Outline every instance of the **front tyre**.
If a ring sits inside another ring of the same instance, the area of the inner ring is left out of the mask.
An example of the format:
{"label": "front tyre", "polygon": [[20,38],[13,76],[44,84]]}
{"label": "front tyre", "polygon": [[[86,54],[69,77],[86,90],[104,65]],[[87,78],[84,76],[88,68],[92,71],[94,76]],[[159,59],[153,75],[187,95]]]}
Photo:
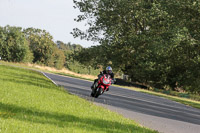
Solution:
{"label": "front tyre", "polygon": [[93,98],[95,95],[95,94],[92,90],[91,95]]}
{"label": "front tyre", "polygon": [[102,89],[103,88],[97,88],[96,92],[94,96],[96,98],[98,98],[99,95],[101,95]]}

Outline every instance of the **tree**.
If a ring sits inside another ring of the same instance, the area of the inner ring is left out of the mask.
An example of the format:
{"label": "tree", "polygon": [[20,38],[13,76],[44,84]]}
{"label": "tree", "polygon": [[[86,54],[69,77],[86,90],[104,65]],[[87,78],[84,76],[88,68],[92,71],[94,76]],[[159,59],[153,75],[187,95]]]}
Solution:
{"label": "tree", "polygon": [[1,26],[0,31],[0,52],[1,50],[0,55],[1,56],[3,60],[17,62],[31,62],[33,57],[29,49],[27,41],[25,37],[24,33],[22,33],[22,28],[20,27],[14,27],[6,26],[2,28]]}
{"label": "tree", "polygon": [[65,56],[63,51],[57,48],[55,48],[54,51],[54,56],[53,54],[54,58],[54,66],[59,69],[62,69],[65,63]]}
{"label": "tree", "polygon": [[[75,28],[73,33],[74,37],[80,37],[83,39],[99,41],[102,46],[104,52],[99,55],[93,59],[102,57],[106,52],[106,62],[111,62],[114,67],[118,67],[125,73],[129,74],[133,81],[147,84],[155,87],[162,88],[167,86],[173,89],[180,87],[187,90],[187,89],[199,93],[200,88],[198,83],[200,80],[199,74],[200,70],[196,69],[200,66],[199,58],[200,60],[200,39],[200,28],[199,24],[200,20],[199,1],[197,0],[189,1],[191,0],[182,0],[184,1],[174,0],[165,1],[159,0],[154,1],[152,0],[114,0],[110,1],[104,0],[79,0],[81,1],[74,0],[75,8],[78,8],[83,14],[78,16],[76,20],[78,22],[87,20],[89,27],[86,32],[80,30]],[[85,50],[85,56],[87,51],[91,50]]]}
{"label": "tree", "polygon": [[32,28],[28,28],[23,31],[26,35],[26,37],[29,42],[30,49],[31,49],[34,55],[34,59],[33,62],[35,63],[39,63],[44,64],[48,66],[54,66],[54,59],[53,55],[56,44],[52,41],[53,37],[47,32],[44,30],[36,29]]}
{"label": "tree", "polygon": [[69,69],[70,69],[70,65],[73,61],[74,63],[74,55],[79,51],[83,49],[83,47],[81,45],[77,44],[71,44],[70,42],[66,44],[65,43],[61,41],[57,41],[56,43],[58,48],[64,52],[65,58],[65,67]]}

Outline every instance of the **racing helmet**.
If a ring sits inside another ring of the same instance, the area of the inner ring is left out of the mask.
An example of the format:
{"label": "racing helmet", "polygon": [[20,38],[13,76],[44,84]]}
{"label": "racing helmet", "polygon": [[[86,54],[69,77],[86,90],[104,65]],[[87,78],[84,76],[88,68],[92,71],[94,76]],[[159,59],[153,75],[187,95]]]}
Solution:
{"label": "racing helmet", "polygon": [[109,74],[113,73],[112,72],[112,67],[108,66],[106,68],[106,72]]}

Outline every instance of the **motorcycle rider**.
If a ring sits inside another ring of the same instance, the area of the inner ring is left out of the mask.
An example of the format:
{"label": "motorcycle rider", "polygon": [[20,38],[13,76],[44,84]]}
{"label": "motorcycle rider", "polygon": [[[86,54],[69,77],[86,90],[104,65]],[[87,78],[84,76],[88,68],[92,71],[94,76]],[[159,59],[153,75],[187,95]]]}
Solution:
{"label": "motorcycle rider", "polygon": [[[98,79],[95,79],[94,82],[91,87],[92,90],[98,86],[98,81],[103,75],[104,74],[109,74],[111,76],[112,80],[112,84],[116,82],[116,80],[114,78],[114,73],[112,71],[112,67],[108,66],[107,65],[106,70],[101,71],[99,75],[98,74]],[[107,91],[110,89],[108,88],[106,91]]]}

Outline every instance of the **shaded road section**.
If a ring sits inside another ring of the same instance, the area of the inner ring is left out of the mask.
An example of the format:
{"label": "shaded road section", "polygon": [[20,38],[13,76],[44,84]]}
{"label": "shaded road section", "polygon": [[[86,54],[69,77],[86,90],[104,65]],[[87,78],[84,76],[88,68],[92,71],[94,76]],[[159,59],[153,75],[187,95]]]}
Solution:
{"label": "shaded road section", "polygon": [[106,92],[102,95],[97,98],[90,97],[91,90],[90,87],[92,82],[84,80],[63,76],[55,75],[56,74],[44,73],[57,84],[64,87],[68,91],[73,94],[77,95],[93,102],[98,105],[103,106],[113,111],[117,112],[130,119],[132,119],[144,126],[165,133],[196,133],[200,132],[200,110],[175,102],[171,101],[167,99],[156,96],[151,95],[123,88],[111,86],[110,91]]}

